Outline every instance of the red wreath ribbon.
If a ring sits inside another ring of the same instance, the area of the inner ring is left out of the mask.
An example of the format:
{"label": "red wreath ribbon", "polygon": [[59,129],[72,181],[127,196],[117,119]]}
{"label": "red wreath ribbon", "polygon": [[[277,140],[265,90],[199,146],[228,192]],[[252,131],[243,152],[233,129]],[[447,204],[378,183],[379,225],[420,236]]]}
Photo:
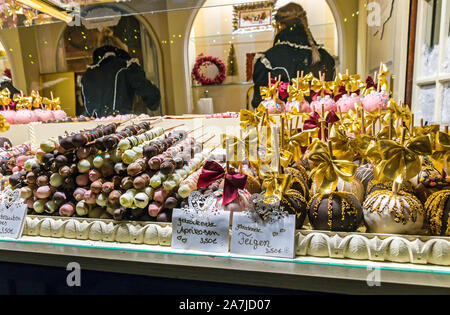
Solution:
{"label": "red wreath ribbon", "polygon": [[[202,85],[218,85],[222,84],[225,80],[226,76],[226,68],[224,62],[219,59],[215,57],[209,56],[204,56],[200,55],[197,59],[192,72],[192,76],[195,81]],[[205,64],[214,64],[218,69],[218,73],[215,78],[207,78],[204,74],[200,73],[200,67]]]}

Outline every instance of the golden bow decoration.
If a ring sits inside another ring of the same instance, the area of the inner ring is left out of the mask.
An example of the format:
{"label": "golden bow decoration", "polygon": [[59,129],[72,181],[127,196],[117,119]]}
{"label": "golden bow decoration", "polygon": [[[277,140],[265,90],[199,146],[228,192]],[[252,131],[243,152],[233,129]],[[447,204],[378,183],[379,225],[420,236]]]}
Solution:
{"label": "golden bow decoration", "polygon": [[5,132],[10,129],[10,125],[6,120],[4,117],[5,116],[0,115],[0,132]]}
{"label": "golden bow decoration", "polygon": [[296,79],[292,79],[292,84],[288,86],[288,95],[289,93],[288,101],[291,102],[295,101],[301,102],[304,100],[305,96],[309,96],[310,94],[310,86],[309,82],[312,78],[312,74],[307,75],[311,77],[305,77]]}
{"label": "golden bow decoration", "polygon": [[440,129],[440,125],[427,125],[429,126],[419,127],[414,127],[414,133],[416,136],[425,135],[430,135],[431,137],[432,142],[433,146],[433,150],[436,150],[437,138],[437,134],[439,133]]}
{"label": "golden bow decoration", "polygon": [[349,137],[346,133],[344,128],[341,124],[341,126],[334,125],[331,130],[330,136],[330,140],[333,145],[333,154],[337,159],[344,160],[348,160],[352,161],[355,155],[358,151],[358,142],[356,138]]}
{"label": "golden bow decoration", "polygon": [[47,109],[52,110],[60,110],[61,108],[60,106],[61,102],[59,97],[50,99],[46,97],[44,97],[42,101],[42,102],[46,107]]}
{"label": "golden bow decoration", "polygon": [[263,86],[260,87],[260,93],[263,100],[268,99],[274,99],[276,95],[277,97],[279,84],[278,82],[269,87]]}
{"label": "golden bow decoration", "polygon": [[33,98],[32,104],[34,109],[35,108],[39,108],[41,107],[43,102],[43,98],[40,95],[38,91],[33,90],[31,93],[31,97]]}
{"label": "golden bow decoration", "polygon": [[333,81],[322,81],[316,78],[313,78],[311,82],[311,88],[315,93],[319,93],[326,92],[330,94],[332,94],[335,90],[335,82]]}
{"label": "golden bow decoration", "polygon": [[410,125],[412,114],[408,106],[401,106],[397,104],[395,100],[391,98],[388,102],[387,107],[387,112],[384,116],[383,118],[383,122],[385,125],[389,125],[390,118],[392,117],[393,122],[398,119],[401,120],[408,126]]}
{"label": "golden bow decoration", "polygon": [[241,109],[240,114],[240,125],[242,128],[246,128],[251,126],[258,127],[259,124],[262,117],[258,117],[256,114],[251,111],[245,109]]}
{"label": "golden bow decoration", "polygon": [[386,111],[379,110],[376,110],[372,111],[364,111],[364,114],[367,127],[368,126],[376,123],[379,121],[383,122],[383,118],[386,113]]}
{"label": "golden bow decoration", "polygon": [[354,92],[361,88],[365,85],[361,82],[361,78],[359,74],[351,75],[339,73],[336,78],[335,81],[335,95],[339,89],[339,86],[344,86],[345,90],[348,92]]}
{"label": "golden bow decoration", "polygon": [[11,104],[10,92],[8,88],[4,88],[0,93],[0,105],[5,106],[9,106],[10,102]]}
{"label": "golden bow decoration", "polygon": [[16,109],[22,109],[24,108],[31,109],[32,105],[33,99],[30,95],[30,97],[26,97],[20,94],[15,94],[13,97],[13,101],[17,103],[16,105]]}
{"label": "golden bow decoration", "polygon": [[380,167],[381,174],[390,180],[399,182],[406,181],[412,178],[418,174],[421,168],[421,162],[419,156],[424,155],[428,155],[432,153],[431,137],[424,135],[407,140],[404,144],[399,144],[392,140],[380,140],[378,143],[382,158],[382,161]]}
{"label": "golden bow decoration", "polygon": [[358,111],[352,109],[347,112],[348,113],[343,113],[343,119],[339,122],[338,123],[344,127],[347,133],[361,134],[361,120],[359,116]]}
{"label": "golden bow decoration", "polygon": [[326,145],[322,142],[316,139],[310,147],[310,151],[307,158],[318,165],[311,171],[311,177],[314,183],[315,187],[317,187],[319,193],[329,193],[336,190],[337,183],[339,178],[348,182],[352,181],[355,175],[357,168],[357,164],[344,160],[335,160],[331,155]]}
{"label": "golden bow decoration", "polygon": [[389,71],[386,65],[384,64],[382,64],[380,73],[378,75],[378,84],[381,90],[389,91],[389,85],[387,79],[388,74],[389,76]]}
{"label": "golden bow decoration", "polygon": [[436,150],[431,156],[433,163],[438,170],[442,170],[449,174],[450,162],[450,135],[440,130],[436,136],[436,140],[435,147]]}
{"label": "golden bow decoration", "polygon": [[262,171],[260,177],[263,179],[262,188],[266,190],[265,197],[270,197],[275,196],[281,200],[282,200],[283,196],[290,187],[292,180],[292,174],[280,174],[276,172],[270,172]]}
{"label": "golden bow decoration", "polygon": [[310,137],[317,138],[318,134],[319,128],[313,128],[315,129],[311,129],[303,131],[286,138],[287,148],[288,151],[292,153],[294,161],[298,161],[302,159],[302,154],[301,147],[308,147],[310,143]]}
{"label": "golden bow decoration", "polygon": [[276,122],[275,118],[270,115],[268,109],[269,108],[267,108],[261,104],[256,108],[255,114],[260,120],[261,124],[264,126],[270,126],[270,124],[276,124]]}

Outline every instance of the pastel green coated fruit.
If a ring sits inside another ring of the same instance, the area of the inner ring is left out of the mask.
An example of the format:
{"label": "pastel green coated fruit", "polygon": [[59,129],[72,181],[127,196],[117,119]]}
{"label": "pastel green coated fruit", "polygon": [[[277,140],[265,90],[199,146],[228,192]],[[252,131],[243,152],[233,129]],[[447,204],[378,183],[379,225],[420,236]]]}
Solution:
{"label": "pastel green coated fruit", "polygon": [[89,210],[88,217],[91,218],[100,218],[100,217],[105,211],[105,209],[101,207],[94,207],[93,209]]}
{"label": "pastel green coated fruit", "polygon": [[96,204],[101,207],[106,207],[106,206],[108,202],[108,197],[104,194],[102,193],[97,196]]}
{"label": "pastel green coated fruit", "polygon": [[126,164],[131,164],[135,161],[137,157],[137,153],[135,151],[131,150],[126,150],[122,155],[122,161]]}
{"label": "pastel green coated fruit", "polygon": [[132,194],[128,194],[126,193],[122,195],[119,200],[121,206],[127,208],[128,208],[132,207],[134,200],[134,196]]}
{"label": "pastel green coated fruit", "polygon": [[53,152],[56,148],[55,143],[53,141],[49,140],[44,140],[40,145],[41,150],[47,153]]}
{"label": "pastel green coated fruit", "polygon": [[166,191],[170,191],[174,189],[177,185],[177,183],[173,180],[168,180],[163,183],[163,186]]}
{"label": "pastel green coated fruit", "polygon": [[89,206],[86,202],[82,200],[83,201],[79,201],[76,206],[76,211],[77,215],[82,216],[84,216],[88,214],[89,212]]}
{"label": "pastel green coated fruit", "polygon": [[93,166],[96,168],[101,168],[103,166],[104,162],[104,160],[102,156],[96,156],[93,160]]}
{"label": "pastel green coated fruit", "polygon": [[124,139],[120,141],[118,145],[119,150],[120,150],[124,151],[129,149],[131,148],[131,144],[130,143],[127,139]]}
{"label": "pastel green coated fruit", "polygon": [[179,187],[178,193],[182,198],[186,198],[190,195],[191,191],[188,185],[183,185]]}
{"label": "pastel green coated fruit", "polygon": [[59,187],[63,184],[64,180],[64,178],[58,173],[53,173],[50,177],[50,185],[54,187]]}
{"label": "pastel green coated fruit", "polygon": [[30,198],[33,194],[33,191],[28,187],[25,187],[21,188],[21,198],[26,199]]}
{"label": "pastel green coated fruit", "polygon": [[59,207],[57,205],[53,200],[50,200],[45,203],[44,210],[45,212],[51,214],[57,211]]}
{"label": "pastel green coated fruit", "polygon": [[43,213],[44,211],[45,203],[48,201],[45,199],[39,199],[33,203],[33,208],[35,212],[39,213]]}
{"label": "pastel green coated fruit", "polygon": [[90,170],[91,166],[90,160],[84,159],[80,161],[79,161],[77,165],[78,171],[81,173],[86,173]]}
{"label": "pastel green coated fruit", "polygon": [[149,199],[148,195],[142,192],[137,194],[136,194],[134,198],[134,204],[139,208],[144,208],[148,205],[149,201]]}
{"label": "pastel green coated fruit", "polygon": [[155,188],[155,189],[161,186],[162,182],[162,177],[157,175],[153,176],[150,180],[150,183],[151,187]]}

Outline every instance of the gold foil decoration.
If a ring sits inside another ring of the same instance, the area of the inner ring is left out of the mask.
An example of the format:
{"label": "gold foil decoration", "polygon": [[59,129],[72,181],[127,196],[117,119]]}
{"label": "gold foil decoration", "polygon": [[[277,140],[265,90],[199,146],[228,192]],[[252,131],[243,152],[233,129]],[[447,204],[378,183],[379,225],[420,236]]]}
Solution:
{"label": "gold foil decoration", "polygon": [[378,75],[378,85],[381,90],[389,91],[389,85],[387,79],[388,74],[389,76],[389,71],[386,65],[384,64],[382,64],[380,68],[381,71],[380,72]]}
{"label": "gold foil decoration", "polygon": [[336,160],[331,156],[327,146],[322,142],[316,139],[309,148],[310,152],[308,154],[307,158],[316,164],[316,165],[311,172],[311,177],[314,183],[315,187],[317,187],[319,193],[329,193],[336,190],[337,183],[339,178],[347,182],[353,181],[357,168],[357,164],[344,160]]}
{"label": "gold foil decoration", "polygon": [[440,171],[442,170],[449,174],[450,162],[450,135],[444,132],[440,131],[436,135],[435,152],[431,156],[432,161],[436,168]]}
{"label": "gold foil decoration", "polygon": [[10,129],[10,125],[6,120],[4,117],[5,116],[0,115],[0,132],[5,132]]}
{"label": "gold foil decoration", "polygon": [[296,101],[301,102],[304,100],[305,96],[310,96],[310,86],[309,82],[313,79],[312,72],[305,77],[292,79],[292,84],[288,86],[288,101],[291,102]]}
{"label": "gold foil decoration", "polygon": [[322,81],[316,78],[313,78],[311,82],[311,88],[314,92],[319,93],[326,92],[330,94],[332,94],[334,91],[336,86],[334,81]]}
{"label": "gold foil decoration", "polygon": [[398,144],[397,142],[390,140],[380,140],[378,143],[382,158],[382,165],[380,171],[384,176],[393,181],[402,182],[411,179],[419,173],[421,169],[421,162],[419,156],[424,155],[430,155],[432,151],[431,137],[425,135],[409,139],[403,144]]}
{"label": "gold foil decoration", "polygon": [[61,102],[59,97],[50,99],[46,97],[45,96],[42,100],[42,103],[45,105],[47,109],[52,110],[59,110],[61,109],[60,104]]}
{"label": "gold foil decoration", "polygon": [[343,86],[347,92],[354,92],[364,87],[365,85],[361,82],[361,78],[359,74],[351,75],[340,73],[336,76],[335,83],[335,88],[334,93],[337,94],[340,86]]}
{"label": "gold foil decoration", "polygon": [[0,93],[0,105],[5,106],[9,106],[9,105],[11,102],[11,94],[8,88],[4,88]]}

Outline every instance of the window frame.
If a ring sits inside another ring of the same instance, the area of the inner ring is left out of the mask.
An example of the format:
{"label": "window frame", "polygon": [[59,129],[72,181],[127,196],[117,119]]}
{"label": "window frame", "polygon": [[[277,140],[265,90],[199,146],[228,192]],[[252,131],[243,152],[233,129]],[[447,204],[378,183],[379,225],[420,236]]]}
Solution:
{"label": "window frame", "polygon": [[[443,70],[443,62],[445,57],[447,41],[449,37],[450,15],[450,0],[442,0],[441,18],[439,28],[439,43],[438,66],[438,71],[434,76],[424,77],[421,76],[421,69],[423,57],[422,50],[427,40],[426,36],[428,32],[427,27],[431,27],[430,19],[424,17],[428,15],[432,15],[433,7],[427,5],[428,0],[419,0],[418,13],[415,53],[413,84],[412,111],[417,112],[420,108],[418,103],[418,99],[421,87],[431,85],[435,85],[435,97],[433,121],[428,123],[437,123],[442,125],[443,120],[442,117],[444,89],[446,84],[450,84],[450,69],[446,74]],[[417,117],[416,124],[421,117]],[[449,124],[448,122],[443,125]]]}

